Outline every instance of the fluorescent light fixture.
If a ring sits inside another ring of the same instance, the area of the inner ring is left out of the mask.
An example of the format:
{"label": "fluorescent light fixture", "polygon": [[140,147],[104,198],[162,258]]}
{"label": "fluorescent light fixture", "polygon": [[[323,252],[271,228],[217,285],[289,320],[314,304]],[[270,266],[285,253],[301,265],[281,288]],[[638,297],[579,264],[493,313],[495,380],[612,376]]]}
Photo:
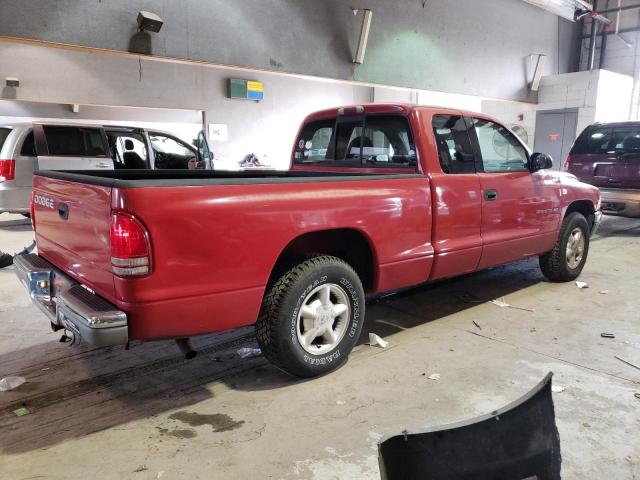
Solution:
{"label": "fluorescent light fixture", "polygon": [[368,9],[362,10],[363,14],[363,19],[357,48],[355,57],[352,63],[362,64],[364,60],[371,25],[372,17],[372,11]]}
{"label": "fluorescent light fixture", "polygon": [[541,8],[571,21],[575,21],[575,15],[577,10],[583,10],[592,11],[593,9],[591,4],[581,0],[523,0],[526,2]]}

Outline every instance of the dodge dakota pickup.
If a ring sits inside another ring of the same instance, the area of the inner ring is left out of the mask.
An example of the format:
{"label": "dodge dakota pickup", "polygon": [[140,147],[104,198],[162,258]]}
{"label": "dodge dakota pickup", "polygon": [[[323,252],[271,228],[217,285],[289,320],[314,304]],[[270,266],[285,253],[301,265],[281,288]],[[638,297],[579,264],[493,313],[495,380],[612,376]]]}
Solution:
{"label": "dodge dakota pickup", "polygon": [[174,339],[188,357],[194,355],[189,337],[254,324],[263,354],[278,367],[296,376],[309,377],[327,372],[345,363],[363,328],[366,297],[467,273],[537,255],[543,274],[552,281],[569,281],[579,276],[587,258],[590,236],[597,227],[601,214],[598,188],[579,182],[574,175],[553,170],[550,156],[532,152],[507,128],[486,115],[448,109],[396,104],[379,104],[329,109],[306,117],[293,147],[290,170],[284,172],[138,171],[36,172],[30,212],[37,239],[38,254],[18,256],[15,261],[17,275],[26,286],[35,304],[46,314],[54,331],[62,329],[70,343],[84,342],[98,346],[127,345],[132,340]]}

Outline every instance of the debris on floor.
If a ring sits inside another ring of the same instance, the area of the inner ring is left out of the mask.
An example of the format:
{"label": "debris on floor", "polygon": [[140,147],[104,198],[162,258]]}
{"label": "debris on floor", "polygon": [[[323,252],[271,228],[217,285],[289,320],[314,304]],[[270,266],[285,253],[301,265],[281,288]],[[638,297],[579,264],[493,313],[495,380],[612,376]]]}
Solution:
{"label": "debris on floor", "polygon": [[257,348],[244,347],[237,350],[237,354],[243,359],[248,358],[252,358],[261,356],[262,354],[261,349]]}
{"label": "debris on floor", "polygon": [[18,387],[26,382],[26,380],[24,377],[16,376],[11,376],[0,379],[0,392],[10,391]]}
{"label": "debris on floor", "polygon": [[480,330],[482,330],[482,327],[474,320],[471,322]]}
{"label": "debris on floor", "polygon": [[472,303],[474,304],[483,303],[483,300],[481,300],[470,292],[462,292],[458,294],[457,293],[457,298],[463,302],[466,303]]}
{"label": "debris on floor", "polygon": [[19,417],[24,416],[30,414],[30,412],[26,407],[22,407],[12,411],[14,414]]}
{"label": "debris on floor", "polygon": [[640,370],[640,366],[639,366],[628,361],[616,355],[613,357],[624,363],[639,370]]}
{"label": "debris on floor", "polygon": [[441,376],[439,375],[441,374],[435,373],[428,376],[428,379],[433,380],[440,380]]}
{"label": "debris on floor", "polygon": [[510,304],[507,303],[504,299],[504,297],[500,299],[491,300],[490,303],[502,308],[511,308],[530,312],[534,313],[534,310],[532,309],[522,307],[514,306]]}
{"label": "debris on floor", "polygon": [[604,338],[615,338],[615,334],[611,333],[603,332],[602,334],[601,332],[601,337]]}
{"label": "debris on floor", "polygon": [[609,290],[602,290],[598,292],[600,293],[598,294],[602,294],[605,295],[609,293]]}
{"label": "debris on floor", "polygon": [[577,281],[575,282],[576,286],[581,289],[584,289],[589,287],[587,282]]}
{"label": "debris on floor", "polygon": [[372,346],[378,346],[382,348],[386,348],[388,344],[388,342],[384,340],[379,336],[378,335],[373,333],[369,333],[369,345]]}
{"label": "debris on floor", "polygon": [[636,393],[635,392],[634,397],[640,400],[640,393]]}
{"label": "debris on floor", "polygon": [[346,401],[342,400],[337,400],[336,403],[338,405],[345,405],[346,403]]}
{"label": "debris on floor", "polygon": [[556,385],[552,385],[551,390],[554,393],[561,393],[565,391],[566,389],[567,388],[562,386]]}
{"label": "debris on floor", "polygon": [[380,473],[383,478],[446,478],[450,480],[476,478],[535,478],[553,480],[560,479],[561,462],[560,439],[556,425],[554,407],[551,392],[551,373],[545,379],[524,396],[505,407],[483,416],[460,423],[410,431],[404,430],[394,435],[385,436],[378,444]]}
{"label": "debris on floor", "polygon": [[132,472],[136,473],[148,470],[149,469],[145,466],[147,465],[140,465]]}

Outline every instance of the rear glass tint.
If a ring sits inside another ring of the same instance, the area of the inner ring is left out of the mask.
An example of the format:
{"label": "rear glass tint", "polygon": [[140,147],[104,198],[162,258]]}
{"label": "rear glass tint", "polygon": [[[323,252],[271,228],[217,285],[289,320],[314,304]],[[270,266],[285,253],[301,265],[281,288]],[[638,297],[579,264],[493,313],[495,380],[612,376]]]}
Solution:
{"label": "rear glass tint", "polygon": [[636,127],[628,126],[615,127],[609,126],[593,126],[585,130],[577,139],[571,151],[572,154],[619,154],[623,153],[634,154],[640,153],[640,126]]}
{"label": "rear glass tint", "polygon": [[402,167],[415,166],[417,157],[410,128],[407,120],[404,116],[390,115],[370,115],[365,117],[342,118],[322,120],[308,123],[304,126],[296,142],[294,156],[294,164],[308,164],[362,167]]}
{"label": "rear glass tint", "polygon": [[1,128],[0,129],[0,150],[1,150],[6,140],[6,139],[11,131],[11,130],[12,129],[3,127]]}
{"label": "rear glass tint", "polygon": [[94,156],[101,157],[105,156],[105,149],[100,129],[72,127],[46,126],[43,127],[49,151],[49,155],[60,156]]}

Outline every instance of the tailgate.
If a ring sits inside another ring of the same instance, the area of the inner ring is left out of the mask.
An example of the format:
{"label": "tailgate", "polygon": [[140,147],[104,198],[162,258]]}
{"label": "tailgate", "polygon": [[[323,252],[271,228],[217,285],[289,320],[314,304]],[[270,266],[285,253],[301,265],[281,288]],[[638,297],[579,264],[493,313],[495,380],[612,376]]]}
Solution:
{"label": "tailgate", "polygon": [[113,299],[114,295],[113,273],[111,269],[109,236],[111,207],[111,187],[86,184],[34,175],[33,197],[36,235],[39,254],[80,282],[108,299]]}

